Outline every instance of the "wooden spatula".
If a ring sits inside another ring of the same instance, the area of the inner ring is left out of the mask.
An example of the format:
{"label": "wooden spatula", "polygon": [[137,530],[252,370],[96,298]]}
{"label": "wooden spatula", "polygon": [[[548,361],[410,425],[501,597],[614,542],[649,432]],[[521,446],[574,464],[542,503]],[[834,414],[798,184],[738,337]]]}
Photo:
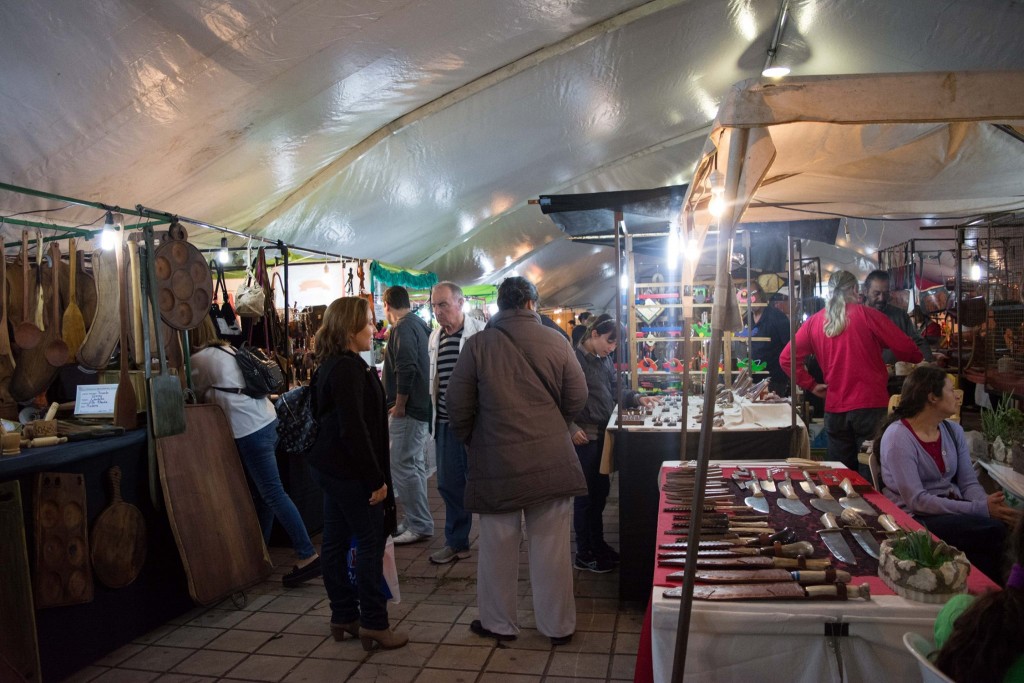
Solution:
{"label": "wooden spatula", "polygon": [[[137,397],[129,376],[128,363],[129,348],[127,343],[129,319],[127,297],[122,295],[119,302],[120,324],[120,370],[117,390],[115,396],[115,404],[113,425],[129,430],[135,429],[137,425]],[[127,292],[126,285],[127,281],[124,259],[124,245],[119,243],[115,248],[117,274],[119,289],[123,294]]]}
{"label": "wooden spatula", "polygon": [[[69,281],[69,303],[63,315],[62,337],[68,349],[69,356],[74,359],[85,337],[85,322],[82,312],[77,303],[77,280],[76,275],[77,267],[75,238],[71,238],[68,245],[70,270]],[[2,352],[2,345],[0,345],[0,352]]]}

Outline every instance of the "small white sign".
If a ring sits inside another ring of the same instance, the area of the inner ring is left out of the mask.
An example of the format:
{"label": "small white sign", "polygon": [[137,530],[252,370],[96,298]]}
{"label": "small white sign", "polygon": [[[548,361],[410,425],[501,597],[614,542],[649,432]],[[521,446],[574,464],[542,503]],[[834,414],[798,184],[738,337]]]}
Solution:
{"label": "small white sign", "polygon": [[99,384],[95,385],[81,385],[77,387],[75,415],[79,417],[113,417],[114,413],[117,384]]}

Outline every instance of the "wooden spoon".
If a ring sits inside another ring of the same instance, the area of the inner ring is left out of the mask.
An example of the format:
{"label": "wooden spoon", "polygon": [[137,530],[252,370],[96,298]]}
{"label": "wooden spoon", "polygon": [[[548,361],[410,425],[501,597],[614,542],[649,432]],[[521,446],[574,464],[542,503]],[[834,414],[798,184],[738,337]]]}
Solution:
{"label": "wooden spoon", "polygon": [[60,336],[61,311],[60,306],[59,273],[61,262],[61,252],[58,244],[55,240],[50,246],[51,258],[51,270],[53,297],[52,318],[53,334],[45,349],[46,360],[52,367],[60,367],[67,363],[70,355],[68,346]]}
{"label": "wooden spoon", "polygon": [[[71,238],[69,242],[69,262],[70,266],[69,285],[69,303],[63,315],[63,326],[62,337],[68,348],[69,356],[73,358],[84,340],[85,334],[85,324],[83,315],[77,303],[77,296],[76,275],[77,267],[75,239]],[[0,340],[0,352],[2,352],[2,340]]]}
{"label": "wooden spoon", "polygon": [[7,286],[6,285],[6,256],[3,252],[2,247],[0,247],[0,303],[3,307],[2,315],[0,315],[0,363],[5,363],[4,359],[9,359],[11,368],[14,368],[14,361],[10,344],[10,340],[8,332],[8,311],[9,307]]}
{"label": "wooden spoon", "polygon": [[42,338],[42,332],[30,319],[29,309],[30,271],[28,249],[28,232],[23,230],[22,241],[23,294],[23,302],[22,321],[14,330],[16,344],[24,350],[33,348],[39,344]]}

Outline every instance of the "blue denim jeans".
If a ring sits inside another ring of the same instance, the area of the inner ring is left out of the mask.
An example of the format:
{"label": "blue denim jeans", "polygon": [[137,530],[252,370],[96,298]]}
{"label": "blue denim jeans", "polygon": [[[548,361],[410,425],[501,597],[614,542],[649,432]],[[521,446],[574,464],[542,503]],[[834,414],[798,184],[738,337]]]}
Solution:
{"label": "blue denim jeans", "polygon": [[316,552],[298,510],[282,485],[275,455],[277,440],[277,419],[267,426],[235,441],[243,466],[257,489],[258,498],[255,502],[258,519],[265,542],[269,543],[274,517],[279,520],[292,542],[293,548],[299,558],[303,559],[313,556]]}
{"label": "blue denim jeans", "polygon": [[576,445],[575,449],[587,484],[588,494],[574,498],[574,529],[576,537],[577,554],[592,555],[603,550],[604,545],[603,528],[603,515],[610,489],[610,476],[599,473],[604,441],[603,430],[598,439],[589,442],[585,445]]}
{"label": "blue denim jeans", "polygon": [[[324,491],[324,524],[321,552],[323,578],[331,609],[331,622],[341,624],[359,621],[364,628],[378,630],[389,628],[386,597],[383,591],[383,559],[386,542],[383,504],[370,505],[368,501],[373,491],[372,485],[363,480],[343,480],[311,468],[312,477]],[[355,563],[356,587],[349,579],[346,557],[354,536],[357,542]]]}
{"label": "blue denim jeans", "polygon": [[433,535],[434,525],[427,498],[427,477],[425,461],[425,447],[428,436],[429,423],[406,416],[404,417],[389,417],[390,453],[392,477],[395,497],[399,499],[404,512],[406,528],[416,534],[429,536]]}
{"label": "blue denim jeans", "polygon": [[457,438],[447,422],[438,421],[435,428],[438,490],[446,506],[445,544],[455,550],[464,550],[469,548],[469,538],[472,522],[472,514],[465,509],[464,499],[468,472],[468,457],[464,444]]}

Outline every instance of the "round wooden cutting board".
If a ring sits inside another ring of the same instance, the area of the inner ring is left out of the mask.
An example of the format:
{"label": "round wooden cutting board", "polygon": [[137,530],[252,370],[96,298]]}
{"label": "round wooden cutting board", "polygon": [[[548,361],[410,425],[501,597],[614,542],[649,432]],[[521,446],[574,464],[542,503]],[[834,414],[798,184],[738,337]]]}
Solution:
{"label": "round wooden cutting board", "polygon": [[106,586],[116,588],[127,586],[136,579],[144,563],[147,550],[145,521],[139,509],[123,500],[120,493],[121,471],[119,467],[115,466],[106,471],[111,492],[111,503],[95,521],[92,532],[91,557],[95,577]]}

